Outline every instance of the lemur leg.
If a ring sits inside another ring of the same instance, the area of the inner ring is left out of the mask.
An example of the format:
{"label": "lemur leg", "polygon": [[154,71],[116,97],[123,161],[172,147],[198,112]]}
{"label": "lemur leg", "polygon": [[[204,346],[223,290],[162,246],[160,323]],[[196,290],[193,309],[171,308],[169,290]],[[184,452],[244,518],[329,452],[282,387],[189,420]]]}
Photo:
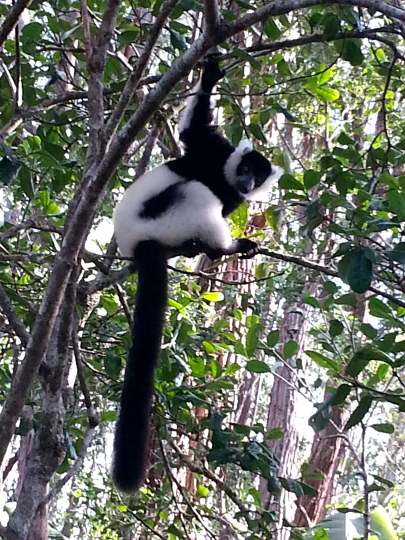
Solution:
{"label": "lemur leg", "polygon": [[225,255],[242,254],[244,259],[250,258],[256,255],[258,251],[258,247],[257,243],[249,239],[245,238],[237,238],[232,241],[231,246],[224,248],[218,248],[214,249],[207,246],[204,251],[210,259],[214,260],[219,258]]}

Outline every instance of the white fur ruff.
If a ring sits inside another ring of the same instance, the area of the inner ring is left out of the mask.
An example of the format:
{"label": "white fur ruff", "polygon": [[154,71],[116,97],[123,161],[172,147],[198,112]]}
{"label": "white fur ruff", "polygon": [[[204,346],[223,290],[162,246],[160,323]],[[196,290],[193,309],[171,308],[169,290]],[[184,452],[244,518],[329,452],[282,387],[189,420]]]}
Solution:
{"label": "white fur ruff", "polygon": [[236,170],[243,156],[244,155],[254,149],[251,140],[243,139],[228,158],[224,166],[224,174],[227,181],[230,185],[236,185]]}

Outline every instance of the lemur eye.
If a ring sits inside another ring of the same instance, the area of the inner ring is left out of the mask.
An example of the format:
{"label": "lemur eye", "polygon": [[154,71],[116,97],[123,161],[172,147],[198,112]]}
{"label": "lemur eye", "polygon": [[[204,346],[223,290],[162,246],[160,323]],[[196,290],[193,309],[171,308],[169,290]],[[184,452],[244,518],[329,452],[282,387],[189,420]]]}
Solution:
{"label": "lemur eye", "polygon": [[248,172],[249,171],[249,167],[248,166],[244,166],[243,168],[243,172]]}

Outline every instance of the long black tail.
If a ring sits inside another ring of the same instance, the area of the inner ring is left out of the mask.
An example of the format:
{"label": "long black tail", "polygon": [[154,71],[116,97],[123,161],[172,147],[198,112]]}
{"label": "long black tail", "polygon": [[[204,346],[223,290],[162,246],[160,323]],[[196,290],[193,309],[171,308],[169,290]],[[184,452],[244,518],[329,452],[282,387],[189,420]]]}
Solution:
{"label": "long black tail", "polygon": [[154,373],[160,352],[165,310],[167,302],[167,266],[164,248],[159,242],[149,240],[139,243],[134,254],[134,260],[138,270],[138,284],[132,331],[132,345],[128,354],[119,414],[116,426],[112,473],[114,482],[119,489],[126,492],[134,491],[143,482],[148,456],[148,440],[151,404],[154,386]]}

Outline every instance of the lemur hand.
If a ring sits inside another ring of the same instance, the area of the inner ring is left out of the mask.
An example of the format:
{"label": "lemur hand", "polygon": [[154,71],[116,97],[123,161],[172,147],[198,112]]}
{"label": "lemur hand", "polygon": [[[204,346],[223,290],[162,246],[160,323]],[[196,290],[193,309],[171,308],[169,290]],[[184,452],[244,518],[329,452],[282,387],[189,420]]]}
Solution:
{"label": "lemur hand", "polygon": [[219,60],[218,55],[209,55],[206,59],[201,81],[202,86],[202,90],[207,93],[210,93],[217,82],[225,76],[225,70],[220,69],[219,64]]}
{"label": "lemur hand", "polygon": [[251,240],[244,238],[240,239],[239,239],[241,243],[240,246],[240,252],[243,253],[240,258],[243,259],[249,259],[253,257],[258,253],[259,249],[259,247],[257,243]]}

